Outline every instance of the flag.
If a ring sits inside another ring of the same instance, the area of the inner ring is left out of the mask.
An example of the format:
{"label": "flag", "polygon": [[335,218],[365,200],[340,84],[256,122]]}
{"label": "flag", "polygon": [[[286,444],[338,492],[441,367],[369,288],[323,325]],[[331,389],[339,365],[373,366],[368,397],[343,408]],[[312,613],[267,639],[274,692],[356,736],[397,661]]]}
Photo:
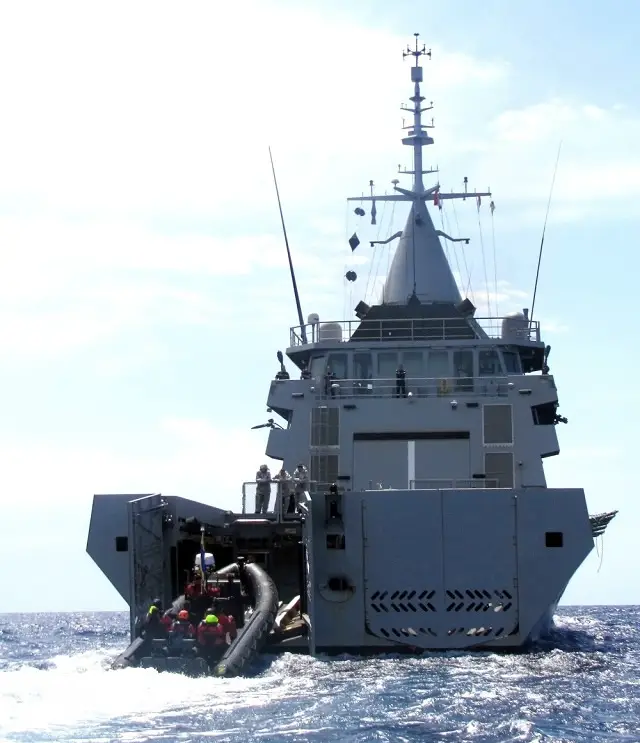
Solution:
{"label": "flag", "polygon": [[349,244],[351,248],[352,252],[353,251],[357,248],[360,243],[359,238],[358,238],[356,233],[355,232],[349,240]]}
{"label": "flag", "polygon": [[478,211],[479,211],[481,204],[481,196],[479,195],[476,196],[477,203],[477,207]]}
{"label": "flag", "polygon": [[439,195],[437,191],[433,193],[435,194],[434,195],[433,204],[436,206],[440,206],[439,199]]}
{"label": "flag", "polygon": [[372,201],[371,216],[371,223],[372,225],[376,225],[376,216],[377,212],[376,207],[375,200]]}
{"label": "flag", "polygon": [[206,575],[205,568],[206,570],[205,557],[205,546],[204,537],[205,529],[203,525],[201,528],[200,557],[201,581],[203,593],[206,587]]}
{"label": "flag", "polygon": [[490,203],[490,208],[492,216],[493,214],[495,209],[495,205],[493,201],[493,199]]}

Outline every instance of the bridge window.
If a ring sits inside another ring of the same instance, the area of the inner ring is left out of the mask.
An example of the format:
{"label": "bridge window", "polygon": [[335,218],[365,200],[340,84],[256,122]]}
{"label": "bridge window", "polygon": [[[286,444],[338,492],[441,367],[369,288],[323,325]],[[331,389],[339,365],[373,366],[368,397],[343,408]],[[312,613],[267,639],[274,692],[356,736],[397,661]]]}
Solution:
{"label": "bridge window", "polygon": [[360,352],[354,354],[354,379],[361,380],[371,380],[373,376],[373,367],[372,354],[367,352],[367,353]]}
{"label": "bridge window", "polygon": [[427,370],[427,377],[432,379],[437,378],[445,378],[450,376],[449,355],[448,351],[430,351],[428,355]]}
{"label": "bridge window", "polygon": [[507,374],[522,374],[521,370],[520,361],[519,355],[514,351],[507,350],[503,352],[503,356],[505,364]]}
{"label": "bridge window", "polygon": [[485,469],[486,481],[489,481],[490,485],[499,488],[513,488],[514,484],[513,459],[513,454],[510,452],[489,452],[485,454]]}
{"label": "bridge window", "polygon": [[503,374],[499,356],[496,349],[481,349],[479,352],[479,376],[498,376]]}
{"label": "bridge window", "polygon": [[396,371],[398,367],[398,352],[382,352],[378,354],[378,378],[387,379],[395,378]]}
{"label": "bridge window", "polygon": [[421,351],[405,351],[402,355],[402,362],[408,378],[417,379],[424,376],[423,361],[423,355]]}
{"label": "bridge window", "polygon": [[473,369],[473,351],[469,350],[454,351],[454,373],[457,378],[471,378],[474,376]]}
{"label": "bridge window", "polygon": [[496,405],[483,405],[483,426],[484,444],[513,444],[513,438],[512,406],[508,404],[500,404]]}
{"label": "bridge window", "polygon": [[325,366],[325,356],[316,356],[311,359],[310,367],[309,369],[312,377],[320,377],[323,375]]}
{"label": "bridge window", "polygon": [[116,536],[115,539],[115,546],[116,552],[128,552],[128,536]]}
{"label": "bridge window", "polygon": [[313,408],[311,414],[311,446],[339,446],[339,408]]}
{"label": "bridge window", "polygon": [[348,370],[348,355],[344,353],[335,353],[333,354],[329,354],[327,362],[327,369],[330,369],[335,375],[337,379],[349,379]]}

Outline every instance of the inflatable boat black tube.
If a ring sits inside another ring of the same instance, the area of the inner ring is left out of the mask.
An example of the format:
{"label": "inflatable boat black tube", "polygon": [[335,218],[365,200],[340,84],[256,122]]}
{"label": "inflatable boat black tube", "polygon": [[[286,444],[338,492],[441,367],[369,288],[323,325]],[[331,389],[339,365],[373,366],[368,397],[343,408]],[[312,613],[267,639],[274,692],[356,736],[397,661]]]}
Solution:
{"label": "inflatable boat black tube", "polygon": [[264,646],[274,626],[278,608],[278,594],[275,585],[270,577],[258,564],[248,563],[239,570],[242,583],[247,583],[253,597],[254,609],[245,627],[230,646],[214,670],[214,675],[231,677],[240,675],[245,672]]}
{"label": "inflatable boat black tube", "polygon": [[[148,640],[138,635],[129,646],[120,654],[116,658],[111,665],[111,670],[125,669],[123,668],[134,667],[138,664],[139,660],[147,655],[149,648],[149,644]],[[164,613],[164,615],[170,614],[175,617],[179,611],[184,608],[185,599],[185,595],[179,595],[173,602],[171,606]],[[215,574],[221,577],[226,577],[230,575],[237,574],[239,569],[237,563],[233,563],[218,570]]]}

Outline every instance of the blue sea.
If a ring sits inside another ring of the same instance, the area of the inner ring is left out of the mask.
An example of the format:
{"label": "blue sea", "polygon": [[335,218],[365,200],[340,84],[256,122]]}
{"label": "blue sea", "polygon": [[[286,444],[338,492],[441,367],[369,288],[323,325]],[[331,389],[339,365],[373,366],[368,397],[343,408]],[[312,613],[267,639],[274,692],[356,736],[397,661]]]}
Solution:
{"label": "blue sea", "polygon": [[412,658],[391,657],[363,660],[346,657],[328,660],[289,655],[263,658],[255,676],[247,679],[191,679],[144,669],[108,670],[109,662],[126,646],[128,617],[122,613],[93,613],[0,615],[0,741],[102,741],[182,741],[192,743],[203,741],[311,741],[318,743],[333,741],[435,741],[483,743],[525,741],[640,743],[640,607],[565,607],[559,611],[553,636],[531,652],[515,655],[485,653],[434,653]]}

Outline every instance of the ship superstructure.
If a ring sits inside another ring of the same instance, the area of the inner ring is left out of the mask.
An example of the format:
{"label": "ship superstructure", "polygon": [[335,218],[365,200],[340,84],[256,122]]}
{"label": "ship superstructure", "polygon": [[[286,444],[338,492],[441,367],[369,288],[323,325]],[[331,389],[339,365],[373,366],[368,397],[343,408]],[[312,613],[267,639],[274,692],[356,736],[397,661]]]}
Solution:
{"label": "ship superstructure", "polygon": [[281,647],[318,653],[391,651],[400,648],[520,647],[549,628],[553,612],[567,584],[612,515],[590,520],[583,490],[547,488],[542,460],[558,454],[558,392],[547,364],[549,349],[541,339],[540,325],[525,310],[502,318],[478,318],[472,301],[462,297],[440,242],[451,238],[435,228],[428,208],[446,200],[490,197],[491,193],[443,193],[438,185],[424,186],[423,148],[433,142],[423,118],[421,57],[428,53],[417,38],[404,54],[413,58],[411,106],[402,107],[414,117],[402,142],[413,150],[412,188],[395,185],[392,194],[353,197],[358,202],[407,201],[411,206],[378,305],[358,304],[354,320],[323,322],[313,314],[305,325],[292,328],[286,355],[302,373],[298,380],[281,371],[271,383],[266,405],[284,421],[270,426],[266,454],[291,472],[301,462],[309,468],[309,487],[296,497],[296,512],[288,515],[280,497],[269,514],[251,514],[244,483],[242,513],[235,514],[174,496],[95,495],[88,551],[132,607],[132,622],[154,595],[172,601],[181,591],[182,576],[198,552],[201,529],[218,565],[246,556],[261,563],[273,579],[284,603],[300,597],[296,633],[273,637]]}

